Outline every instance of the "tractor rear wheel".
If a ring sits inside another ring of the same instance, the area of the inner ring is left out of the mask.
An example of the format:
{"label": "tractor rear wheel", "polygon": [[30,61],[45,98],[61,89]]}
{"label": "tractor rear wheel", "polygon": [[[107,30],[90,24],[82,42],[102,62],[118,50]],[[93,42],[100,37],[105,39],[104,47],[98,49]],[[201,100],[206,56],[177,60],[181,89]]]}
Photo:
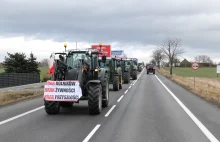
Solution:
{"label": "tractor rear wheel", "polygon": [[45,112],[46,110],[47,114],[58,114],[60,110],[60,103],[55,101],[48,101],[44,100]]}
{"label": "tractor rear wheel", "polygon": [[108,74],[106,74],[104,78],[103,86],[101,87],[103,88],[102,91],[102,107],[107,107],[109,103],[109,85],[108,78]]}
{"label": "tractor rear wheel", "polygon": [[119,76],[114,76],[113,79],[113,90],[115,91],[119,91]]}
{"label": "tractor rear wheel", "polygon": [[129,82],[130,84],[130,76],[129,72],[124,72],[124,83],[128,84]]}
{"label": "tractor rear wheel", "polygon": [[96,114],[100,114],[102,109],[102,89],[101,84],[91,84],[89,85],[88,96],[88,100],[89,114],[96,115]]}
{"label": "tractor rear wheel", "polygon": [[133,71],[133,77],[132,75],[133,80],[136,80],[137,78],[137,71],[135,71],[137,70]]}

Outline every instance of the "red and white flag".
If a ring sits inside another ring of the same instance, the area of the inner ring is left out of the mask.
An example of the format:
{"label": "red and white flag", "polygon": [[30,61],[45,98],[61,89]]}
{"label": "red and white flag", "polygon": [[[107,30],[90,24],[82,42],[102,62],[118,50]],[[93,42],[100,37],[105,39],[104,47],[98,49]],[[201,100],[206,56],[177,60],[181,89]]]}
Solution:
{"label": "red and white flag", "polygon": [[48,61],[49,70],[48,70],[47,74],[54,74],[55,66],[54,68],[55,64],[54,66],[55,60],[55,55],[56,54],[52,53],[49,60]]}

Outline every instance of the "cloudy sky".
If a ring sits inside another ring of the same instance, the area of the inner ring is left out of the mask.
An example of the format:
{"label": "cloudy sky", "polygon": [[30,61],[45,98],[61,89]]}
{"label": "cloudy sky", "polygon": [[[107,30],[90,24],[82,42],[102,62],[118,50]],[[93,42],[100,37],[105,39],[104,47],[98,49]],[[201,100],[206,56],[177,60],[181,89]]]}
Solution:
{"label": "cloudy sky", "polygon": [[186,58],[192,61],[196,55],[204,54],[209,56],[216,62],[220,62],[220,46],[220,0],[128,0],[124,1],[112,0],[48,0],[0,0],[0,62],[3,61],[8,52],[12,53],[17,52],[24,52],[28,54],[32,51],[40,61],[44,58],[48,58],[51,52],[64,50],[63,43],[67,42],[68,48],[75,48],[75,42],[78,42],[78,48],[86,48],[91,46],[91,44],[97,44],[101,42],[104,44],[111,44],[113,49],[123,49],[129,57],[136,57],[141,61],[149,61],[152,50],[164,41],[165,37],[173,37],[180,38],[182,47],[186,52],[180,56],[180,59]]}

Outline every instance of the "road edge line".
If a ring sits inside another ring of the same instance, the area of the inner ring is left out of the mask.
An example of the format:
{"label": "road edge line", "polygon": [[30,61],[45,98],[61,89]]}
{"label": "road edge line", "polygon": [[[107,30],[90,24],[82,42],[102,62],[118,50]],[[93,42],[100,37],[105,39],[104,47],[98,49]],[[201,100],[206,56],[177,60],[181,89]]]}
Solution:
{"label": "road edge line", "polygon": [[29,111],[23,113],[15,116],[2,121],[0,121],[0,125],[2,125],[9,122],[24,116],[39,110],[44,108],[44,106],[40,106],[40,107],[33,109]]}
{"label": "road edge line", "polygon": [[174,93],[171,93],[173,92],[169,89],[168,88],[157,76],[158,75],[155,75],[157,79],[170,94],[182,108],[194,122],[206,136],[211,142],[218,142],[220,141],[216,139],[218,138],[214,138],[216,137],[204,126],[188,108],[176,97]]}

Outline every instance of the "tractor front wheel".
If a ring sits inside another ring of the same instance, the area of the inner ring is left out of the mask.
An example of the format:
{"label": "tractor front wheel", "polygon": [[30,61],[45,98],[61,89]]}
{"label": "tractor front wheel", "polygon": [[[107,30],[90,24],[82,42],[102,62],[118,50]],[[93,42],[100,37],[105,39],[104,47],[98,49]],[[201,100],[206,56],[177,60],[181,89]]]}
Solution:
{"label": "tractor front wheel", "polygon": [[58,114],[60,110],[60,103],[55,101],[48,101],[44,100],[45,112],[46,110],[47,114]]}
{"label": "tractor front wheel", "polygon": [[91,84],[89,85],[88,96],[88,102],[89,110],[89,114],[96,115],[96,114],[100,114],[102,109],[102,89],[101,84]]}

